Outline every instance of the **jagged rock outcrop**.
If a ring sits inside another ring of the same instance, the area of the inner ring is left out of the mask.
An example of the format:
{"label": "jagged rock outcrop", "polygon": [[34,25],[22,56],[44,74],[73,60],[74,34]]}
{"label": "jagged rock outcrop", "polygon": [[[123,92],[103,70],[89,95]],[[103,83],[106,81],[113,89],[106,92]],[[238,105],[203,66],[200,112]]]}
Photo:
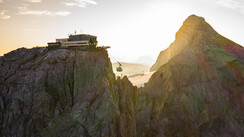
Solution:
{"label": "jagged rock outcrop", "polygon": [[117,92],[110,92],[112,97],[115,110],[114,115],[113,129],[114,133],[113,136],[116,137],[134,137],[137,135],[136,124],[136,120],[135,115],[136,111],[136,100],[138,91],[137,88],[132,85],[132,82],[131,84],[126,76],[122,79],[118,78],[116,82],[116,87],[115,91]]}
{"label": "jagged rock outcrop", "polygon": [[169,48],[162,52],[160,54],[156,63],[151,69],[153,70],[157,70],[150,79],[145,89],[149,98],[148,104],[146,105],[150,110],[150,120],[148,129],[150,129],[149,136],[181,136],[206,136],[210,137],[219,136],[224,137],[231,136],[240,137],[244,136],[244,52],[244,48],[237,44],[227,39],[215,32],[209,24],[207,24],[203,18],[192,15],[186,20],[181,28],[177,33],[175,42],[171,44]]}
{"label": "jagged rock outcrop", "polygon": [[75,136],[104,136],[112,133],[112,126],[111,122],[113,118],[110,92],[115,86],[115,77],[112,71],[112,67],[106,51],[102,49],[97,51],[86,51],[62,49],[50,50],[43,48],[26,49],[22,48],[11,52],[0,58],[0,111],[0,136],[48,136],[52,137],[57,136]]}

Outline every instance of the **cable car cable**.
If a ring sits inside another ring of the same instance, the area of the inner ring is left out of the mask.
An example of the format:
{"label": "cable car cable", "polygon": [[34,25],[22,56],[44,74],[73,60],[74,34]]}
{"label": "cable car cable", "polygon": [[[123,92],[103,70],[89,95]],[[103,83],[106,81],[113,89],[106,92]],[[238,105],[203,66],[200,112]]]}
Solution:
{"label": "cable car cable", "polygon": [[123,71],[122,66],[123,65],[110,54],[110,56],[118,62],[119,66],[120,67],[116,67],[116,71],[118,72],[122,72]]}

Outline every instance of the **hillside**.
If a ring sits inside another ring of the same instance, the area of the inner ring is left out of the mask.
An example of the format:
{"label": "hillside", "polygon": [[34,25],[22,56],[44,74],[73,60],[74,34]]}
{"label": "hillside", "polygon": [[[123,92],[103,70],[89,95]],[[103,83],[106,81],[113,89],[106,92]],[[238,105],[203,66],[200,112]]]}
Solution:
{"label": "hillside", "polygon": [[175,40],[166,51],[161,52],[156,62],[150,70],[157,70],[150,79],[146,87],[146,91],[149,98],[148,106],[151,108],[148,114],[151,118],[149,124],[150,136],[154,136],[158,135],[163,136],[206,136],[210,137],[219,136],[233,136],[240,137],[244,136],[244,59],[244,48],[220,35],[201,17],[192,15],[185,21],[183,25],[177,33]]}

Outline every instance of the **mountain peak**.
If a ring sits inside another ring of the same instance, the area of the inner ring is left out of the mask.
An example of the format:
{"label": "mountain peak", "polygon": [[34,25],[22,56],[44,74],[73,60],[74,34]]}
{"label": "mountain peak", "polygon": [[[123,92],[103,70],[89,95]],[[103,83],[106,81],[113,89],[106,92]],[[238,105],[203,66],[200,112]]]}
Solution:
{"label": "mountain peak", "polygon": [[[184,43],[184,44],[189,45],[189,42],[194,42],[192,41],[198,42],[203,40],[206,41],[210,41],[217,36],[218,37],[219,35],[212,27],[211,25],[207,23],[203,17],[197,16],[193,14],[186,19],[183,24],[179,30],[176,34],[175,40],[177,41],[181,41],[182,44],[179,45],[181,45]],[[186,41],[184,42],[182,43],[182,41]]]}
{"label": "mountain peak", "polygon": [[201,23],[206,23],[205,19],[202,17],[198,16],[194,14],[190,15],[185,21],[185,23],[198,23],[203,22]]}
{"label": "mountain peak", "polygon": [[194,15],[189,16],[184,22],[180,30],[179,31],[179,32],[183,31],[184,32],[194,32],[198,31],[196,32],[202,31],[202,32],[204,31],[208,33],[216,33],[216,31],[211,27],[212,26],[208,24],[203,17],[197,16],[193,14]]}
{"label": "mountain peak", "polygon": [[153,71],[157,70],[158,68],[166,63],[172,58],[176,56],[182,52],[184,50],[193,47],[197,47],[200,51],[209,49],[209,47],[214,45],[216,47],[220,48],[233,55],[241,59],[244,59],[243,51],[244,51],[243,47],[226,38],[219,34],[213,29],[211,25],[207,23],[203,17],[200,17],[195,15],[191,15],[186,19],[181,27],[177,33],[176,32],[175,40],[167,49],[161,52],[156,62],[151,68],[150,70]]}

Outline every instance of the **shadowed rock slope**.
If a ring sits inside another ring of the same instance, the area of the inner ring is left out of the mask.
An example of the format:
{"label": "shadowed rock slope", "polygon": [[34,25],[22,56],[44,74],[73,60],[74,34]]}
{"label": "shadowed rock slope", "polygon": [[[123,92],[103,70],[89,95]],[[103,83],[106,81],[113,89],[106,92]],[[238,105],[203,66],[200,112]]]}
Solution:
{"label": "shadowed rock slope", "polygon": [[237,44],[223,37],[214,31],[210,25],[206,23],[203,18],[192,15],[186,20],[181,28],[177,33],[175,42],[171,44],[169,48],[162,52],[160,54],[156,63],[151,69],[157,71],[150,79],[145,89],[149,99],[147,106],[148,106],[150,114],[149,121],[150,136],[205,136],[212,137],[216,136],[225,137],[229,136],[238,137],[244,136],[244,59],[244,48]]}
{"label": "shadowed rock slope", "polygon": [[[118,116],[119,110],[117,97],[121,100],[119,92],[122,92],[127,93],[126,90],[135,91],[134,87],[131,84],[126,78],[116,81],[112,70],[112,66],[108,57],[106,50],[89,51],[71,50],[64,49],[48,50],[45,48],[40,48],[26,49],[22,48],[11,52],[0,58],[0,136],[22,136],[20,137],[35,136],[66,137],[71,136],[75,137],[104,136],[112,136],[118,134],[114,132],[119,125],[113,122],[115,118],[124,121]],[[122,137],[124,135],[124,129],[120,129]],[[129,101],[123,99],[124,103]],[[123,86],[119,86],[120,82]]]}

